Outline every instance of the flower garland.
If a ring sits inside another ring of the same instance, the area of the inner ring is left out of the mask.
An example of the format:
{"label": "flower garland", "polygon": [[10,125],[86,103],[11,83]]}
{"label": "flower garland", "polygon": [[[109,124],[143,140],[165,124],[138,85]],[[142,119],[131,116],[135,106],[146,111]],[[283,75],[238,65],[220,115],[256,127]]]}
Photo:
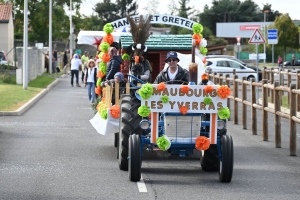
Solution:
{"label": "flower garland", "polygon": [[151,84],[147,83],[145,84],[143,84],[141,88],[140,90],[139,88],[139,92],[138,92],[140,96],[144,99],[148,99],[153,93],[153,86]]}
{"label": "flower garland", "polygon": [[149,115],[151,112],[148,106],[140,106],[138,109],[138,114],[143,117],[145,117],[149,116]]}
{"label": "flower garland", "polygon": [[208,138],[204,136],[200,136],[196,138],[195,143],[195,148],[198,150],[207,150],[209,148],[210,144],[210,142]]}
{"label": "flower garland", "polygon": [[165,151],[169,149],[171,145],[171,142],[169,138],[165,135],[162,136],[158,138],[157,139],[157,145],[161,150]]}
{"label": "flower garland", "polygon": [[231,93],[231,89],[226,85],[222,85],[221,87],[220,85],[217,91],[218,96],[223,99],[228,98],[228,97]]}
{"label": "flower garland", "polygon": [[218,111],[218,115],[220,119],[228,119],[230,116],[230,111],[228,107],[224,107],[219,110]]}
{"label": "flower garland", "polygon": [[197,23],[195,23],[192,27],[192,29],[194,33],[192,37],[194,40],[195,38],[195,42],[197,46],[197,48],[195,50],[195,54],[202,60],[206,69],[206,59],[205,57],[208,51],[206,47],[207,45],[207,40],[204,38],[203,38],[202,34],[201,34],[203,30],[203,26],[201,24]]}

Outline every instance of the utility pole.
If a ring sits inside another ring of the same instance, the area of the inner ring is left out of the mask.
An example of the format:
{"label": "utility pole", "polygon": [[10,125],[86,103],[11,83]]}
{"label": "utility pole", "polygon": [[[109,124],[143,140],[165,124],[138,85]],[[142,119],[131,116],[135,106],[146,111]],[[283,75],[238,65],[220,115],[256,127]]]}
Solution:
{"label": "utility pole", "polygon": [[55,72],[56,71],[52,72],[52,0],[49,0],[49,73],[51,74]]}
{"label": "utility pole", "polygon": [[73,37],[72,34],[73,35],[72,20],[72,0],[70,0],[70,37],[71,35],[70,39],[70,44],[69,42],[70,46],[70,59],[72,59],[73,51],[73,43],[72,45],[73,41]]}
{"label": "utility pole", "polygon": [[23,40],[23,89],[27,90],[28,86],[28,0],[24,0],[24,24],[23,31],[24,29]]}
{"label": "utility pole", "polygon": [[[264,38],[266,38],[266,13],[270,12],[268,10],[264,10]],[[266,54],[266,45],[264,42],[264,54]],[[264,63],[266,63],[266,59],[264,59]]]}

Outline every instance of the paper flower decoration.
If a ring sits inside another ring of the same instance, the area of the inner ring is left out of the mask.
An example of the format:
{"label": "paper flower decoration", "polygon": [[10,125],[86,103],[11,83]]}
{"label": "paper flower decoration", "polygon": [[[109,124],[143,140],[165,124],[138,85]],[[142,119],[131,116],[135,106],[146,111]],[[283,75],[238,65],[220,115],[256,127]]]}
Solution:
{"label": "paper flower decoration", "polygon": [[[210,85],[206,85],[204,88],[204,92],[207,93],[209,93],[213,91],[215,89]],[[202,80],[203,80],[203,79],[202,78]]]}
{"label": "paper flower decoration", "polygon": [[101,118],[105,119],[106,121],[107,117],[107,113],[108,115],[107,109],[103,109],[103,111],[102,109],[100,114]]}
{"label": "paper flower decoration", "polygon": [[101,73],[105,75],[106,73],[106,63],[102,62],[99,63],[99,68],[101,72]]}
{"label": "paper flower decoration", "polygon": [[98,95],[101,95],[101,87],[99,86],[98,85],[95,89],[95,93]]}
{"label": "paper flower decoration", "polygon": [[153,93],[153,88],[151,84],[147,83],[145,85],[144,83],[139,91],[139,95],[144,99],[148,99]]}
{"label": "paper flower decoration", "polygon": [[220,119],[228,119],[230,116],[230,111],[228,107],[223,107],[222,109],[218,110],[218,115]]}
{"label": "paper flower decoration", "polygon": [[114,41],[113,35],[112,34],[108,34],[104,36],[103,37],[103,42],[106,42],[110,44],[111,45]]}
{"label": "paper flower decoration", "polygon": [[181,106],[180,108],[180,112],[184,115],[187,113],[188,109],[186,106]]}
{"label": "paper flower decoration", "polygon": [[100,45],[100,50],[105,53],[107,53],[110,47],[110,44],[106,42],[102,42]]}
{"label": "paper flower decoration", "polygon": [[192,27],[193,32],[197,34],[201,34],[203,30],[203,26],[201,24],[197,23],[195,23]]}
{"label": "paper flower decoration", "polygon": [[217,91],[218,96],[220,96],[220,98],[224,99],[228,97],[231,93],[231,89],[226,85],[223,85],[219,87]]}
{"label": "paper flower decoration", "polygon": [[212,99],[209,97],[205,97],[203,101],[206,105],[208,105],[212,103]]}
{"label": "paper flower decoration", "polygon": [[102,57],[102,61],[106,63],[110,60],[110,57],[108,53],[104,53]]}
{"label": "paper flower decoration", "polygon": [[196,45],[199,45],[201,41],[201,38],[199,34],[193,34],[192,38],[195,39]]}
{"label": "paper flower decoration", "polygon": [[204,136],[200,136],[196,138],[195,143],[195,148],[198,150],[207,150],[209,148],[210,144],[210,142],[208,138]]}
{"label": "paper flower decoration", "polygon": [[201,76],[201,80],[208,80],[209,78],[209,77],[207,73],[203,73]]}
{"label": "paper flower decoration", "polygon": [[169,101],[169,97],[165,95],[162,95],[164,96],[160,96],[162,97],[160,98],[163,103],[168,103]]}
{"label": "paper flower decoration", "polygon": [[122,55],[122,60],[130,60],[130,56],[126,53]]}
{"label": "paper flower decoration", "polygon": [[158,84],[157,87],[158,91],[162,91],[165,90],[166,86],[167,85],[163,82],[162,82]]}
{"label": "paper flower decoration", "polygon": [[110,115],[114,118],[116,119],[120,117],[120,106],[119,105],[115,105],[111,107],[110,110]]}
{"label": "paper flower decoration", "polygon": [[157,145],[161,150],[165,151],[169,149],[171,145],[170,139],[165,135],[162,136],[158,138],[157,139]]}
{"label": "paper flower decoration", "polygon": [[138,109],[138,114],[143,117],[147,117],[151,112],[148,106],[140,106]]}
{"label": "paper flower decoration", "polygon": [[182,87],[181,85],[181,90],[183,93],[187,93],[189,90],[190,89],[188,85],[183,85]]}
{"label": "paper flower decoration", "polygon": [[103,31],[107,34],[109,34],[113,32],[114,30],[114,28],[111,23],[109,23],[105,24],[105,26],[103,27]]}
{"label": "paper flower decoration", "polygon": [[204,55],[206,55],[208,51],[208,49],[202,46],[201,48],[200,46],[200,53]]}
{"label": "paper flower decoration", "polygon": [[101,79],[100,77],[97,81],[96,85],[97,87],[101,85]]}

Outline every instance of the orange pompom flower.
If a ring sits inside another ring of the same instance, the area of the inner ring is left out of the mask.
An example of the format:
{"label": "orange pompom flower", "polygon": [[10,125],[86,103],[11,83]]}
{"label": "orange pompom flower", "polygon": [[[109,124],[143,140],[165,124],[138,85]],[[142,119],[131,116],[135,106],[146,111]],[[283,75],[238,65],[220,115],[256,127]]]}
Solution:
{"label": "orange pompom flower", "polygon": [[103,37],[103,42],[106,42],[110,44],[110,45],[114,42],[114,38],[113,38],[112,34],[108,34]]}
{"label": "orange pompom flower", "polygon": [[139,56],[136,56],[134,57],[135,63],[139,63]]}
{"label": "orange pompom flower", "polygon": [[165,90],[166,86],[167,85],[163,82],[162,82],[158,84],[157,87],[158,91],[162,91]]}
{"label": "orange pompom flower", "polygon": [[206,58],[204,56],[203,63],[206,64]]}
{"label": "orange pompom flower", "polygon": [[186,106],[181,106],[180,108],[180,112],[184,115],[187,113],[188,109]]}
{"label": "orange pompom flower", "polygon": [[207,93],[209,93],[213,91],[215,89],[210,85],[206,85],[204,88],[204,92]]}
{"label": "orange pompom flower", "polygon": [[119,105],[115,105],[110,108],[110,113],[112,117],[116,119],[120,117],[120,106]]}
{"label": "orange pompom flower", "polygon": [[223,85],[219,87],[217,91],[218,96],[223,99],[228,98],[228,97],[231,93],[231,89],[226,85]]}
{"label": "orange pompom flower", "polygon": [[195,143],[195,148],[198,150],[207,150],[209,148],[210,144],[210,142],[208,138],[204,136],[200,136],[196,138]]}
{"label": "orange pompom flower", "polygon": [[201,80],[208,80],[209,78],[208,74],[207,73],[203,73],[201,77]]}
{"label": "orange pompom flower", "polygon": [[188,85],[184,85],[181,87],[181,91],[184,93],[187,93],[189,90],[190,89]]}
{"label": "orange pompom flower", "polygon": [[201,36],[198,34],[194,33],[192,37],[194,40],[195,38],[196,45],[198,46],[200,44],[201,40]]}
{"label": "orange pompom flower", "polygon": [[108,53],[103,53],[102,60],[103,62],[107,63],[110,59],[110,57]]}
{"label": "orange pompom flower", "polygon": [[99,86],[95,88],[95,93],[98,95],[102,94],[101,93],[101,87]]}

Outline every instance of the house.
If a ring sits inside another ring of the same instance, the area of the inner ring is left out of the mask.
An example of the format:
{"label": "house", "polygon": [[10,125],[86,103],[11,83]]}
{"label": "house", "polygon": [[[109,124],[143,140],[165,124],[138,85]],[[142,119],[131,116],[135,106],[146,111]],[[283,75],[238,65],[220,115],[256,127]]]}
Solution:
{"label": "house", "polygon": [[3,3],[5,4],[0,4],[0,45],[0,51],[4,51],[7,56],[7,60],[12,62],[13,60],[13,55],[12,50],[14,46],[14,32],[13,15],[12,10],[13,12],[13,4],[9,3]]}

